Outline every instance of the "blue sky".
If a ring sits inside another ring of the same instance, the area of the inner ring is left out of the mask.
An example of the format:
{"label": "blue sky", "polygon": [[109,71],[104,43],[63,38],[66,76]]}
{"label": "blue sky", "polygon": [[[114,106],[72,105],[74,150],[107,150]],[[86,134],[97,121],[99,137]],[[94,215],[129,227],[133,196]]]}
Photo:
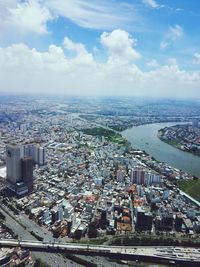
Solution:
{"label": "blue sky", "polygon": [[60,93],[84,95],[125,95],[193,97],[200,96],[200,68],[200,1],[194,0],[87,0],[0,0],[0,92],[33,92]]}

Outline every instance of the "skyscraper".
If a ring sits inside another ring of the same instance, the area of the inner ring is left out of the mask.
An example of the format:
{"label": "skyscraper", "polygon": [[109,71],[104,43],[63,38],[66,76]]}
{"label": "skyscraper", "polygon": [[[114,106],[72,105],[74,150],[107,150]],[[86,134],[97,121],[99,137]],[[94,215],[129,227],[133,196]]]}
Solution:
{"label": "skyscraper", "polygon": [[33,162],[32,158],[28,157],[24,157],[24,159],[23,157],[21,161],[22,169],[22,180],[28,187],[29,191],[32,191],[33,187]]}
{"label": "skyscraper", "polygon": [[41,147],[39,147],[38,150],[38,162],[40,166],[44,165],[46,162],[46,153],[45,148]]}
{"label": "skyscraper", "polygon": [[131,183],[140,184],[145,184],[145,175],[146,173],[144,169],[139,167],[137,167],[131,170],[131,178],[130,176]]}
{"label": "skyscraper", "polygon": [[7,176],[7,183],[8,187],[12,190],[16,190],[14,189],[17,182],[21,181],[21,162],[20,147],[14,144],[12,145],[7,145],[6,148],[6,158]]}
{"label": "skyscraper", "polygon": [[17,194],[18,196],[27,193],[27,192],[32,190],[33,186],[33,160],[30,158],[24,157],[26,158],[22,158],[23,154],[22,151],[22,147],[18,145],[7,145],[6,148],[6,163],[7,173],[6,184],[7,188],[11,190]]}
{"label": "skyscraper", "polygon": [[31,157],[33,159],[34,163],[39,165],[41,166],[45,165],[46,161],[46,149],[42,147],[37,144],[27,144],[22,146],[22,152],[21,157]]}
{"label": "skyscraper", "polygon": [[22,157],[31,157],[36,164],[38,164],[38,146],[35,144],[27,144],[22,146],[22,150],[23,152]]}

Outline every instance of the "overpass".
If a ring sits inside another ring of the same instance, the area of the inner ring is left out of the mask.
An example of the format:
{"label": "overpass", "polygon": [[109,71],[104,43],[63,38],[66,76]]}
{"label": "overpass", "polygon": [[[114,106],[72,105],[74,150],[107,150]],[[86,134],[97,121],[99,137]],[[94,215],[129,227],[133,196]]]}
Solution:
{"label": "overpass", "polygon": [[10,247],[8,248],[20,247],[23,249],[27,249],[31,251],[41,251],[53,253],[64,253],[82,255],[88,255],[101,256],[108,257],[113,259],[136,260],[154,262],[162,262],[167,263],[180,264],[184,266],[200,266],[200,248],[181,247],[163,246],[156,247],[150,246],[114,246],[94,245],[84,244],[68,243],[54,242],[40,241],[36,241],[5,239],[0,239],[0,247]]}

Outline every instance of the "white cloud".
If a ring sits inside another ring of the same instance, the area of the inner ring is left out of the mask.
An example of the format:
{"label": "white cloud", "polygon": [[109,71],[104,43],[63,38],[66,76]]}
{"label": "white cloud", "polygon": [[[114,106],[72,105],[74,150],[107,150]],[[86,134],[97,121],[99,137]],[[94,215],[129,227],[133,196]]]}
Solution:
{"label": "white cloud", "polygon": [[43,0],[8,0],[4,1],[0,1],[0,29],[3,34],[8,36],[8,39],[18,39],[13,37],[14,34],[22,36],[28,33],[45,34],[49,33],[48,22],[56,19],[59,17],[63,17],[82,27],[94,29],[112,30],[119,27],[123,27],[125,29],[130,28],[134,31],[141,31],[144,27],[144,20],[137,8],[132,4],[126,4],[122,2],[118,4],[113,1],[101,0]]}
{"label": "white cloud", "polygon": [[167,64],[171,66],[172,65],[178,65],[178,62],[176,58],[172,57],[167,59]]}
{"label": "white cloud", "polygon": [[65,37],[64,40],[64,42],[63,42],[66,49],[73,51],[74,51],[78,54],[80,55],[81,54],[86,54],[87,52],[84,45],[81,43],[75,43],[70,39],[67,37]]}
{"label": "white cloud", "polygon": [[195,59],[195,63],[198,64],[200,64],[200,53],[195,53],[194,55]]}
{"label": "white cloud", "polygon": [[152,68],[156,68],[160,67],[160,66],[156,59],[152,59],[151,61],[147,62],[147,66]]}
{"label": "white cloud", "polygon": [[176,26],[170,27],[169,28],[166,34],[164,39],[161,43],[160,45],[160,49],[163,50],[179,39],[183,37],[184,33],[184,31],[182,27],[178,25],[174,25]]}
{"label": "white cloud", "polygon": [[158,3],[154,0],[143,0],[143,3],[148,6],[152,8],[158,8],[159,7]]}
{"label": "white cloud", "polygon": [[170,44],[169,42],[162,41],[160,44],[160,49],[163,50],[167,48]]}
{"label": "white cloud", "polygon": [[[199,87],[200,89],[200,71],[189,72],[180,69],[177,64],[171,64],[159,66],[154,59],[150,65],[156,65],[155,69],[148,71],[142,71],[137,65],[133,64],[132,59],[135,59],[135,53],[133,49],[134,41],[128,34],[117,30],[117,34],[115,37],[116,31],[109,33],[105,33],[101,36],[101,40],[108,50],[109,56],[112,60],[107,60],[103,63],[98,62],[87,50],[83,44],[78,44],[66,37],[62,46],[50,45],[47,51],[41,52],[35,49],[31,49],[27,46],[23,44],[14,44],[8,47],[0,48],[0,87],[2,92],[19,92],[58,93],[90,95],[128,95],[163,96],[189,96],[193,95],[200,96]],[[122,40],[126,51],[123,52],[121,46],[118,46],[117,40],[117,36],[123,37]],[[72,57],[69,53],[71,50],[76,54]],[[118,60],[113,59],[119,56]]]}
{"label": "white cloud", "polygon": [[48,33],[47,26],[47,22],[53,19],[53,18],[50,12],[46,7],[42,6],[41,2],[38,0],[30,0],[21,2],[12,0],[8,1],[2,2],[0,6],[2,11],[0,11],[0,16],[3,12],[3,16],[1,16],[0,20],[1,25],[0,27],[5,31],[10,30],[14,31],[16,30],[20,33],[31,33],[33,32],[39,34],[44,34]]}
{"label": "white cloud", "polygon": [[170,27],[167,34],[167,39],[174,41],[176,41],[176,40],[181,38],[184,34],[183,28],[181,26],[177,25],[173,26],[175,27]]}
{"label": "white cloud", "polygon": [[128,62],[140,58],[140,54],[136,51],[134,47],[136,46],[136,40],[131,37],[126,31],[118,29],[116,29],[110,33],[106,32],[102,33],[100,40],[101,40],[101,44],[107,49],[108,49],[109,55],[109,60],[116,61],[126,61]]}
{"label": "white cloud", "polygon": [[75,43],[70,39],[67,37],[65,37],[63,42],[65,49],[75,52],[76,56],[76,60],[80,63],[84,64],[92,63],[93,61],[93,55],[87,51],[84,45],[85,44],[79,43]]}
{"label": "white cloud", "polygon": [[142,0],[143,4],[144,4],[148,7],[152,8],[153,9],[157,9],[164,8],[177,13],[178,12],[182,11],[184,9],[178,8],[174,8],[170,6],[162,4],[157,4],[159,3],[155,0]]}
{"label": "white cloud", "polygon": [[[45,0],[45,6],[49,8],[53,14],[64,17],[70,20],[78,25],[82,27],[96,29],[106,29],[111,30],[118,27],[125,27],[131,22],[139,22],[141,25],[141,17],[138,13],[134,6],[130,5],[120,5],[112,1],[100,0],[87,0],[89,1],[81,0],[67,0],[69,1],[63,0]],[[138,25],[135,25],[135,30],[139,29]]]}

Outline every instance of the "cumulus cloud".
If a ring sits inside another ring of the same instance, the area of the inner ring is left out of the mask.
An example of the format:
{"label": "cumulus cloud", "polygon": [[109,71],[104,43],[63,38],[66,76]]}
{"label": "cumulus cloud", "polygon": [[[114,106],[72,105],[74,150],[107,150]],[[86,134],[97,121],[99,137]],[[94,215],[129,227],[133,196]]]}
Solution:
{"label": "cumulus cloud", "polygon": [[160,45],[160,49],[163,50],[165,49],[173,43],[177,41],[179,39],[183,37],[184,33],[184,32],[183,28],[179,25],[174,25],[176,26],[170,27],[169,28],[165,36],[163,41],[162,41]]}
{"label": "cumulus cloud", "polygon": [[63,42],[65,49],[75,52],[76,58],[76,60],[80,63],[84,64],[92,63],[93,61],[93,55],[87,51],[84,45],[85,44],[80,43],[76,43],[71,40],[70,38],[66,37],[65,37]]}
{"label": "cumulus cloud", "polygon": [[31,33],[33,32],[39,34],[44,34],[48,33],[47,24],[47,22],[53,19],[53,17],[48,9],[44,6],[43,6],[39,0],[31,0],[20,2],[13,0],[8,0],[0,4],[1,9],[0,14],[0,21],[1,25],[0,27],[5,31],[10,29],[12,30],[16,30],[23,33],[26,32]]}
{"label": "cumulus cloud", "polygon": [[[46,51],[41,52],[36,49],[32,49],[22,43],[0,48],[0,87],[2,92],[26,92],[60,93],[84,95],[134,95],[157,96],[181,96],[199,95],[200,79],[200,71],[189,72],[180,69],[177,64],[168,64],[161,67],[154,59],[149,65],[157,67],[149,71],[143,71],[132,61],[137,58],[134,48],[134,39],[121,30],[110,32],[102,34],[100,39],[105,48],[108,50],[108,59],[103,62],[99,62],[93,58],[93,54],[89,53],[83,44],[74,42],[66,36],[61,46],[50,45]],[[120,35],[122,38],[125,51],[123,52],[121,47],[117,41]],[[74,52],[73,57],[69,52]]]}
{"label": "cumulus cloud", "polygon": [[136,45],[136,40],[130,36],[128,32],[124,31],[125,30],[116,29],[110,33],[106,32],[103,32],[100,38],[101,42],[102,45],[108,50],[109,54],[109,60],[117,61],[127,61],[127,62],[135,60],[140,58],[140,53],[136,51],[135,47]]}
{"label": "cumulus cloud", "polygon": [[[135,4],[128,4],[121,2],[118,5],[115,1],[97,0],[90,0],[86,1],[82,0],[43,0],[45,1],[37,0],[8,0],[4,1],[0,1],[0,31],[6,36],[8,40],[14,39],[21,40],[20,37],[24,37],[25,34],[30,34],[34,33],[40,35],[49,33],[51,29],[47,26],[49,22],[55,20],[60,17],[62,17],[73,22],[81,27],[85,28],[107,30],[112,30],[121,27],[124,29],[130,28],[135,31],[143,31],[144,27],[144,20],[141,14],[137,9]],[[14,38],[16,31],[18,38]]]}
{"label": "cumulus cloud", "polygon": [[151,61],[147,62],[147,66],[153,68],[158,68],[160,66],[156,59],[152,59]]}
{"label": "cumulus cloud", "polygon": [[83,54],[87,54],[87,52],[85,48],[84,44],[80,43],[74,43],[70,38],[66,37],[64,38],[64,42],[63,42],[66,49],[73,51],[74,51],[78,54],[80,55]]}

